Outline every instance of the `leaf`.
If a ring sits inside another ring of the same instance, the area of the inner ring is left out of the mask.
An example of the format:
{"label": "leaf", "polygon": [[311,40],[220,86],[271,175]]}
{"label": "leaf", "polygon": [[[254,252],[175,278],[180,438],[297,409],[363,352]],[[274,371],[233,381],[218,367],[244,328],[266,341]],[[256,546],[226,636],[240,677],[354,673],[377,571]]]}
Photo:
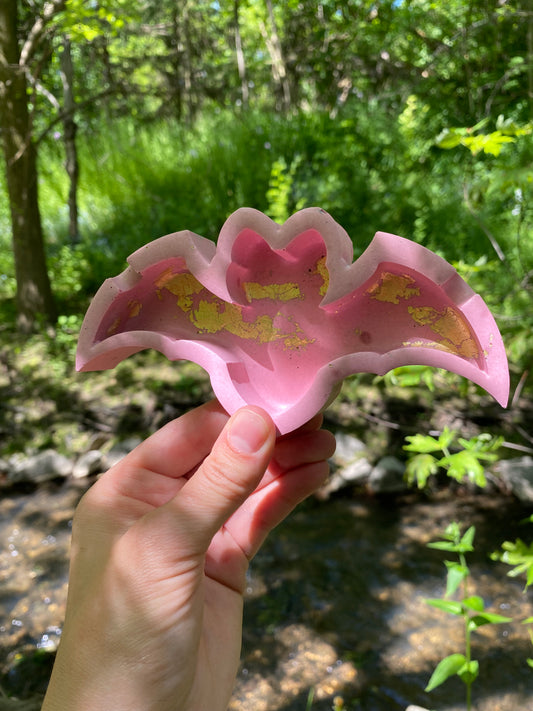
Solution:
{"label": "leaf", "polygon": [[484,474],[484,469],[479,460],[477,454],[467,450],[464,450],[444,457],[440,460],[440,464],[447,469],[448,476],[460,482],[466,475],[480,487],[485,486],[486,482]]}
{"label": "leaf", "polygon": [[401,366],[390,371],[383,377],[392,384],[402,387],[410,387],[419,386],[422,382],[431,391],[435,390],[434,379],[434,373],[435,369],[429,366],[411,365],[406,366]]}
{"label": "leaf", "polygon": [[439,598],[435,599],[425,599],[424,601],[428,604],[436,608],[446,612],[452,614],[460,616],[463,614],[463,608],[461,603],[457,601],[444,600]]}
{"label": "leaf", "polygon": [[410,458],[407,463],[405,472],[408,483],[411,485],[416,481],[418,488],[421,489],[425,486],[429,477],[437,472],[438,468],[438,463],[435,457],[430,454],[419,454]]}
{"label": "leaf", "polygon": [[473,545],[475,534],[475,526],[470,526],[467,530],[463,535],[460,542],[461,552],[469,552],[474,550]]}
{"label": "leaf", "polygon": [[466,129],[454,129],[445,128],[437,137],[435,140],[436,145],[442,149],[448,150],[461,145],[463,135],[466,133]]}
{"label": "leaf", "polygon": [[472,660],[469,662],[464,664],[457,672],[457,674],[465,684],[470,684],[478,677],[479,671],[479,664],[477,660]]}
{"label": "leaf", "polygon": [[455,562],[445,561],[445,564],[448,570],[447,574],[446,597],[449,597],[455,593],[458,588],[468,575],[469,571],[468,567]]}
{"label": "leaf", "polygon": [[497,437],[493,436],[487,433],[481,433],[480,435],[471,438],[467,440],[463,438],[457,439],[463,448],[473,450],[483,454],[488,453],[493,453],[501,447],[505,439],[501,436]]}
{"label": "leaf", "polygon": [[437,440],[441,450],[445,451],[450,445],[454,440],[457,433],[453,430],[451,430],[447,427],[445,427]]}
{"label": "leaf", "polygon": [[407,451],[412,451],[420,453],[428,453],[438,451],[442,449],[439,441],[430,435],[417,434],[404,437],[410,443],[402,448]]}
{"label": "leaf", "polygon": [[461,537],[461,529],[460,524],[456,521],[451,521],[447,526],[444,533],[445,538],[451,541],[458,542]]}
{"label": "leaf", "polygon": [[516,539],[514,542],[506,541],[502,544],[502,548],[503,552],[496,552],[491,557],[514,567],[506,574],[511,577],[516,577],[522,573],[526,573],[526,589],[533,584],[533,542],[529,545],[525,543],[520,539]]}
{"label": "leaf", "polygon": [[483,612],[483,613],[475,616],[470,619],[468,623],[468,626],[471,631],[477,630],[476,629],[487,624],[502,624],[512,622],[512,618],[511,618],[496,614]]}
{"label": "leaf", "polygon": [[482,612],[484,609],[484,603],[483,599],[479,596],[471,596],[462,600],[463,606],[471,610],[478,612]]}
{"label": "leaf", "polygon": [[451,552],[458,552],[457,548],[458,544],[451,541],[436,541],[438,542],[428,543],[427,546],[429,548],[446,551]]}
{"label": "leaf", "polygon": [[439,663],[435,669],[425,689],[426,693],[431,691],[440,685],[450,677],[458,673],[461,668],[465,665],[466,659],[464,655],[457,653],[443,658]]}
{"label": "leaf", "polygon": [[500,131],[496,131],[489,134],[482,134],[475,136],[464,137],[461,141],[461,144],[468,148],[474,156],[481,151],[498,157],[504,144],[516,142],[514,137],[503,135]]}

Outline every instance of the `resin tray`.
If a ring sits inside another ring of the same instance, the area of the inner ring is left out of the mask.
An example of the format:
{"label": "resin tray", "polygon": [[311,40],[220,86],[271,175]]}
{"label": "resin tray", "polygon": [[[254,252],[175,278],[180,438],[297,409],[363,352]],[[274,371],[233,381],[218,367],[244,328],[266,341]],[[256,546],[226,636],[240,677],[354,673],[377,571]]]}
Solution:
{"label": "resin tray", "polygon": [[481,297],[473,292],[450,264],[424,247],[396,235],[378,232],[367,249],[354,263],[352,240],[330,215],[316,207],[297,212],[281,227],[256,210],[243,207],[230,216],[223,226],[217,244],[187,230],[164,236],[139,249],[128,258],[129,267],[121,274],[104,282],[90,305],[81,330],[76,365],[82,371],[109,369],[135,352],[154,347],[171,360],[187,359],[201,365],[209,374],[214,393],[229,414],[247,403],[261,406],[271,415],[280,433],[287,433],[301,425],[324,407],[344,377],[362,371],[380,374],[406,364],[422,364],[448,369],[480,385],[502,405],[507,404],[509,385],[507,358],[497,325]]}

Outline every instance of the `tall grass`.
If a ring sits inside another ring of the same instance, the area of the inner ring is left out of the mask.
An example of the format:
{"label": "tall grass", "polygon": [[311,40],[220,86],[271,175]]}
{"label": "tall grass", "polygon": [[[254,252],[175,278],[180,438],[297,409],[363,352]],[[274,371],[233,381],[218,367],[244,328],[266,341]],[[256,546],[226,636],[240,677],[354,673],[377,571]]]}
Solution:
{"label": "tall grass", "polygon": [[[326,115],[310,113],[284,118],[271,114],[250,113],[239,116],[223,113],[203,116],[191,129],[165,121],[141,126],[128,118],[110,125],[101,123],[98,133],[78,134],[81,174],[79,191],[81,244],[72,249],[67,238],[66,178],[61,145],[57,140],[40,148],[40,201],[55,290],[66,298],[74,287],[81,294],[91,294],[105,277],[123,268],[125,257],[151,239],[184,228],[214,239],[227,216],[240,206],[252,206],[278,215],[271,178],[282,181],[284,210],[317,204],[331,212],[352,236],[356,255],[364,249],[377,229],[416,239],[451,260],[462,260],[471,264],[483,258],[495,260],[479,215],[473,215],[463,202],[463,183],[480,184],[479,173],[490,178],[491,166],[478,162],[474,166],[467,153],[435,149],[434,138],[439,127],[428,125],[413,111],[390,117],[374,105],[332,120]],[[503,248],[510,254],[516,242],[511,192],[493,189],[490,202],[479,200],[480,209]],[[14,290],[8,207],[1,175],[0,180],[0,296]],[[533,265],[533,245],[522,239],[520,259]]]}

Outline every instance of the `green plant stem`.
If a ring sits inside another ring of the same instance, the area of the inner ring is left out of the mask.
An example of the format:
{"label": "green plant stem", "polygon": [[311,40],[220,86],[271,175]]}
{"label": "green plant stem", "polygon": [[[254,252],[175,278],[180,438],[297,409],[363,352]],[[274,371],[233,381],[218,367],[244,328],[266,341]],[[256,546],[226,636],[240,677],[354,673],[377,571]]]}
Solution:
{"label": "green plant stem", "polygon": [[[471,643],[470,616],[468,610],[464,608],[465,640],[465,655],[467,667],[470,670],[471,656]],[[469,678],[466,682],[466,711],[471,711],[471,694],[472,680]],[[466,575],[463,581],[463,599],[468,598],[468,575]],[[466,558],[463,553],[459,553],[460,564],[466,569]]]}
{"label": "green plant stem", "polygon": [[[465,653],[467,668],[470,669],[471,655],[471,633],[469,623],[469,614],[466,610],[464,614],[465,624]],[[467,711],[471,711],[471,692],[472,682],[470,678],[466,683],[466,707]]]}

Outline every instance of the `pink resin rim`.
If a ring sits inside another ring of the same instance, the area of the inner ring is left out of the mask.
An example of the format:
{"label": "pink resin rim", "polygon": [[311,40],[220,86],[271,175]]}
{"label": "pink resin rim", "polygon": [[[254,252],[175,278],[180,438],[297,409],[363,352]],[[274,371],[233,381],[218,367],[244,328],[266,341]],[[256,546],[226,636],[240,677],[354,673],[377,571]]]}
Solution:
{"label": "pink resin rim", "polygon": [[351,239],[329,214],[319,208],[305,208],[279,226],[259,211],[243,207],[231,215],[222,228],[217,244],[187,230],[167,235],[144,246],[128,258],[129,266],[123,273],[104,282],[91,303],[81,329],[76,364],[78,371],[110,369],[129,355],[147,348],[155,348],[172,360],[189,359],[208,371],[215,395],[230,414],[247,403],[262,406],[271,416],[281,434],[297,428],[324,407],[338,383],[356,371],[382,374],[400,365],[419,364],[444,368],[474,381],[505,406],[509,392],[508,363],[499,330],[487,306],[447,262],[419,244],[395,235],[378,232],[367,249],[354,263]]}

